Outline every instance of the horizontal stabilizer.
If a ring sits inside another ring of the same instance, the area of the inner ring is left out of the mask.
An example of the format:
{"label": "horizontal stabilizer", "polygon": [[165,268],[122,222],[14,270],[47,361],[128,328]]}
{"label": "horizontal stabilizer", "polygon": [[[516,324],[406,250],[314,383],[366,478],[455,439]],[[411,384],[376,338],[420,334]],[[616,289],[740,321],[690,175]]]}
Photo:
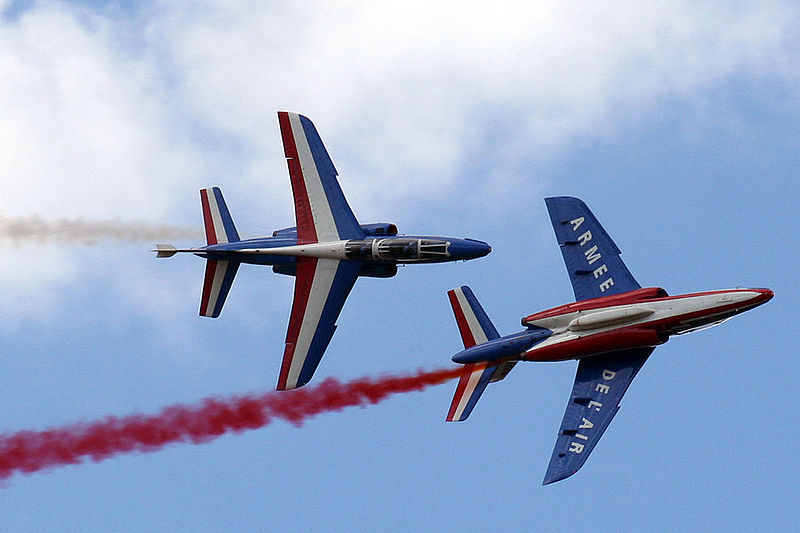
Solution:
{"label": "horizontal stabilizer", "polygon": [[[514,365],[505,363],[495,364],[484,361],[465,364],[446,419],[448,421],[462,421],[467,419],[488,384],[503,379]],[[465,349],[480,345],[499,338],[499,334],[472,291],[468,286],[463,286],[448,291],[448,295]]]}
{"label": "horizontal stabilizer", "polygon": [[203,316],[214,318],[219,316],[240,264],[239,262],[208,259],[206,263],[205,275],[199,314]]}
{"label": "horizontal stabilizer", "polygon": [[495,370],[496,366],[490,366],[485,362],[465,365],[461,375],[447,416],[446,421],[462,421],[467,419],[490,380]]}
{"label": "horizontal stabilizer", "polygon": [[202,189],[200,193],[204,222],[207,244],[211,245],[238,242],[240,238],[234,224],[220,189],[217,186],[210,189]]}
{"label": "horizontal stabilizer", "polygon": [[468,418],[488,384],[503,379],[514,366],[516,362],[507,362],[496,364],[483,362],[465,365],[458,384],[447,416],[446,421],[463,421]]}
{"label": "horizontal stabilizer", "polygon": [[465,348],[469,348],[500,337],[499,334],[472,291],[467,285],[448,291],[448,295]]}

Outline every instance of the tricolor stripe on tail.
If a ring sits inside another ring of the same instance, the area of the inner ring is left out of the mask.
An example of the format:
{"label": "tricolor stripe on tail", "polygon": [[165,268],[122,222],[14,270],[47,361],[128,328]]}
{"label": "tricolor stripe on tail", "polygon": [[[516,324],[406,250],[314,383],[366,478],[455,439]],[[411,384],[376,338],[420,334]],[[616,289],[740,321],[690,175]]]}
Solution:
{"label": "tricolor stripe on tail", "polygon": [[207,244],[211,245],[238,242],[240,239],[223,197],[221,191],[217,186],[210,189],[202,189],[200,192]]}
{"label": "tricolor stripe on tail", "polygon": [[[465,349],[499,338],[499,334],[472,291],[467,285],[448,291],[448,295]],[[499,365],[482,362],[465,365],[454,395],[446,420],[451,421],[462,421],[467,419],[487,385],[492,381]],[[503,374],[496,379],[502,379]]]}
{"label": "tricolor stripe on tail", "polygon": [[[207,258],[199,315],[214,318],[219,316],[234,279],[240,263],[235,261],[219,260]],[[238,242],[240,239],[220,189],[215,187],[209,189],[202,189],[200,193],[207,244],[211,245]]]}
{"label": "tricolor stripe on tail", "polygon": [[467,285],[448,291],[448,295],[465,348],[471,347],[500,337],[498,332],[477,300],[472,291]]}

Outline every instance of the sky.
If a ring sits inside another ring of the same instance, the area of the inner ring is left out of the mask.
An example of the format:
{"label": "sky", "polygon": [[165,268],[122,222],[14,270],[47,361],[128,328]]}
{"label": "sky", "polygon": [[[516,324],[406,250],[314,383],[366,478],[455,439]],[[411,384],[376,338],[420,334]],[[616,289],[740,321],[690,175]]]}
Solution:
{"label": "sky", "polygon": [[[202,244],[199,188],[221,186],[241,235],[258,236],[295,224],[276,111],[297,111],[313,119],[339,171],[341,186],[360,222],[394,222],[402,232],[477,238],[494,246],[490,256],[469,262],[405,267],[392,279],[361,279],[350,295],[314,381],[448,368],[461,344],[445,291],[469,284],[501,333],[518,331],[520,317],[571,301],[572,293],[542,198],[568,194],[584,199],[616,242],[631,272],[643,286],[661,286],[672,294],[735,287],[770,287],[774,300],[715,329],[675,339],[656,350],[624,397],[621,410],[581,471],[560,483],[541,486],[575,372],[575,362],[518,365],[504,381],[490,386],[467,422],[444,423],[455,382],[390,398],[377,405],[321,415],[298,427],[282,422],[199,445],[184,444],[10,478],[0,490],[0,531],[315,531],[792,530],[800,525],[795,498],[800,467],[793,430],[800,422],[792,397],[799,381],[796,229],[800,220],[800,7],[794,2],[491,2],[408,2],[16,1],[0,0],[0,216],[9,219],[171,227],[167,240],[181,246]],[[220,319],[197,317],[204,262],[193,255],[155,261],[150,234],[133,239],[13,238],[1,236],[0,287],[0,432],[37,430],[116,415],[157,412],[166,405],[275,389],[292,295],[293,279],[253,266],[241,268]]]}

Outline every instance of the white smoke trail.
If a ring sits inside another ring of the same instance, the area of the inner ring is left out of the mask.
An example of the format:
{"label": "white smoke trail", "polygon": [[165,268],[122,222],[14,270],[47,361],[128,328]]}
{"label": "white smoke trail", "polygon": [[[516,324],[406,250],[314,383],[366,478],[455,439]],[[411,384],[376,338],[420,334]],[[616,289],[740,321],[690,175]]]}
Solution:
{"label": "white smoke trail", "polygon": [[123,221],[116,219],[101,221],[88,221],[80,218],[47,220],[37,215],[6,217],[0,214],[0,239],[8,239],[17,242],[61,242],[87,244],[92,244],[102,241],[130,242],[137,241],[151,241],[174,238],[186,238],[197,239],[202,237],[202,232],[196,229],[134,221]]}

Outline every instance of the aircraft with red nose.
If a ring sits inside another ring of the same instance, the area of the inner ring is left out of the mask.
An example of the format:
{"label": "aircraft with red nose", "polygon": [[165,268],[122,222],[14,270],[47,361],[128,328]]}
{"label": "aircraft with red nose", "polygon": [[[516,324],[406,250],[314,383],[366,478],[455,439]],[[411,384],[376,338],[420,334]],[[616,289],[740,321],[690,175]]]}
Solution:
{"label": "aircraft with red nose", "polygon": [[468,286],[450,290],[448,294],[465,348],[451,358],[455,362],[465,365],[447,416],[448,421],[465,421],[488,384],[503,379],[519,361],[558,361],[578,359],[578,367],[573,387],[543,484],[559,481],[577,472],[585,462],[618,410],[620,401],[634,378],[654,349],[674,335],[680,335],[715,326],[738,314],[763,304],[774,296],[770,289],[741,289],[719,290],[671,296],[660,287],[641,288],[620,258],[620,251],[589,209],[580,199],[569,197],[545,198],[551,220],[572,284],[576,301],[524,317],[521,322],[525,330],[501,337]]}

